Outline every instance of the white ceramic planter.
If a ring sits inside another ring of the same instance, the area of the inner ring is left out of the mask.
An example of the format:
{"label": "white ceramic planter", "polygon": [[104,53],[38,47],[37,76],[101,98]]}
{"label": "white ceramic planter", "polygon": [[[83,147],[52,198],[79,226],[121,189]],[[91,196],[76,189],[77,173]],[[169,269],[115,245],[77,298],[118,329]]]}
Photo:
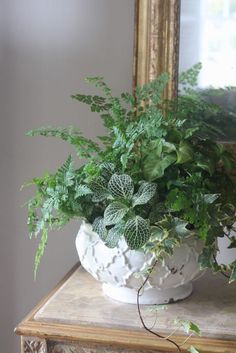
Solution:
{"label": "white ceramic planter", "polygon": [[[117,247],[113,249],[106,247],[99,237],[97,233],[93,232],[90,224],[82,223],[76,239],[76,245],[80,260],[82,265],[94,278],[103,283],[103,290],[106,295],[116,300],[127,303],[136,303],[137,299],[137,291],[142,284],[145,278],[137,274],[141,272],[155,260],[153,254],[144,254],[142,251],[130,250],[127,245],[124,239],[120,240]],[[164,260],[157,264],[155,269],[146,284],[142,295],[140,298],[140,304],[160,304],[174,302],[185,298],[191,294],[192,290],[192,285],[191,281],[199,272],[198,257],[202,248],[201,242],[195,237],[190,237],[179,247],[175,248],[173,256],[167,256]]]}

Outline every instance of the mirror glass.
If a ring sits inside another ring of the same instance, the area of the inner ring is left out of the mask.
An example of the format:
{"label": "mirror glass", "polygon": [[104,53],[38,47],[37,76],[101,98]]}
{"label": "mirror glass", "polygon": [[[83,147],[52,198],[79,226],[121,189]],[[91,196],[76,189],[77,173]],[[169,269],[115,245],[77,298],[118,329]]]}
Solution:
{"label": "mirror glass", "polygon": [[179,71],[182,72],[188,69],[198,62],[202,62],[202,68],[198,78],[198,86],[203,92],[207,90],[210,92],[208,99],[215,103],[219,103],[225,110],[221,117],[218,117],[214,123],[219,130],[223,133],[218,135],[218,139],[225,141],[236,141],[236,43],[236,0],[182,0],[181,5],[180,28],[180,44]]}

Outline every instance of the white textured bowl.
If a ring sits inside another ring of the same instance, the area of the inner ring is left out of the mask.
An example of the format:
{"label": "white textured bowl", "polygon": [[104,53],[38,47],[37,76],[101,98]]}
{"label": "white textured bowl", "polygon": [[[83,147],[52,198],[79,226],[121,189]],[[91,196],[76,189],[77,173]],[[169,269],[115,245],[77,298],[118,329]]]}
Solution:
{"label": "white textured bowl", "polygon": [[[104,293],[113,299],[128,303],[136,303],[137,299],[137,291],[146,277],[141,275],[136,276],[148,266],[152,265],[154,258],[153,254],[144,254],[142,251],[130,250],[124,239],[120,240],[117,247],[112,249],[107,247],[101,240],[97,233],[93,232],[91,224],[83,223],[80,228],[76,240],[76,246],[82,266],[97,280],[103,282],[103,289]],[[191,294],[192,290],[191,280],[199,273],[198,257],[202,249],[202,243],[195,237],[188,237],[180,247],[176,247],[172,257],[168,256],[157,264],[155,269],[146,284],[142,295],[140,299],[140,304],[160,304],[174,302],[185,298]]]}

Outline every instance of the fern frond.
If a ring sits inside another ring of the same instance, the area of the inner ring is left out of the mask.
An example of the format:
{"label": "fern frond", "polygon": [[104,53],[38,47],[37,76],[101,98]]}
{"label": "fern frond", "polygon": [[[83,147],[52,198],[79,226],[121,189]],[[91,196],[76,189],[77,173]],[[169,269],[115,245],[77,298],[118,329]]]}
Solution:
{"label": "fern frond", "polygon": [[42,234],[38,248],[36,252],[34,266],[34,277],[36,280],[37,271],[41,261],[41,259],[43,255],[47,244],[48,238],[48,229],[46,228],[44,228],[42,232]]}
{"label": "fern frond", "polygon": [[81,133],[79,129],[72,126],[67,127],[69,128],[64,128],[60,127],[56,128],[49,126],[47,127],[42,127],[38,129],[32,130],[27,132],[27,136],[35,136],[56,137],[60,138],[63,140],[69,143],[74,147],[76,151],[78,156],[81,158],[87,158],[91,156],[91,154],[96,153],[100,151],[100,148],[98,144],[93,141],[82,136],[81,137]]}
{"label": "fern frond", "polygon": [[103,80],[103,77],[88,77],[84,80],[87,82],[92,83],[96,87],[100,88],[107,97],[111,97],[111,90]]}

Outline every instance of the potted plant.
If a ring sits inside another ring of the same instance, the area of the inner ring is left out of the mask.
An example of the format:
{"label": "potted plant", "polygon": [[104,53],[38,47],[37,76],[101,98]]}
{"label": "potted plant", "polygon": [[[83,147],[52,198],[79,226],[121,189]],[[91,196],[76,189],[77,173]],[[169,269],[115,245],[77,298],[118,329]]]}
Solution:
{"label": "potted plant", "polygon": [[236,261],[226,266],[217,264],[218,238],[225,236],[229,238],[231,248],[236,247],[236,240],[232,232],[236,218],[236,185],[231,173],[236,164],[234,156],[211,137],[215,129],[203,120],[220,109],[217,105],[205,101],[196,89],[192,88],[196,81],[199,66],[195,66],[180,77],[182,88],[177,100],[169,101],[163,100],[163,91],[168,80],[168,74],[162,74],[155,80],[141,87],[137,87],[133,94],[123,92],[120,97],[114,97],[110,89],[99,76],[86,80],[102,90],[102,96],[77,94],[71,97],[76,100],[88,104],[93,112],[100,114],[107,132],[105,136],[98,136],[98,143],[83,136],[79,129],[73,127],[61,128],[46,127],[31,131],[27,134],[33,136],[37,135],[58,137],[69,143],[74,147],[79,158],[84,158],[85,164],[77,169],[71,155],[57,172],[34,178],[32,182],[36,187],[35,197],[28,202],[28,223],[30,236],[42,235],[35,259],[35,274],[46,246],[49,230],[59,229],[73,218],[83,219],[76,243],[82,265],[96,278],[104,282],[103,288],[106,294],[118,300],[136,302],[137,291],[142,287],[144,294],[140,298],[140,303],[159,303],[175,301],[188,296],[192,291],[191,281],[201,269],[210,268],[215,272],[220,271],[228,274],[231,282],[236,279]]}

